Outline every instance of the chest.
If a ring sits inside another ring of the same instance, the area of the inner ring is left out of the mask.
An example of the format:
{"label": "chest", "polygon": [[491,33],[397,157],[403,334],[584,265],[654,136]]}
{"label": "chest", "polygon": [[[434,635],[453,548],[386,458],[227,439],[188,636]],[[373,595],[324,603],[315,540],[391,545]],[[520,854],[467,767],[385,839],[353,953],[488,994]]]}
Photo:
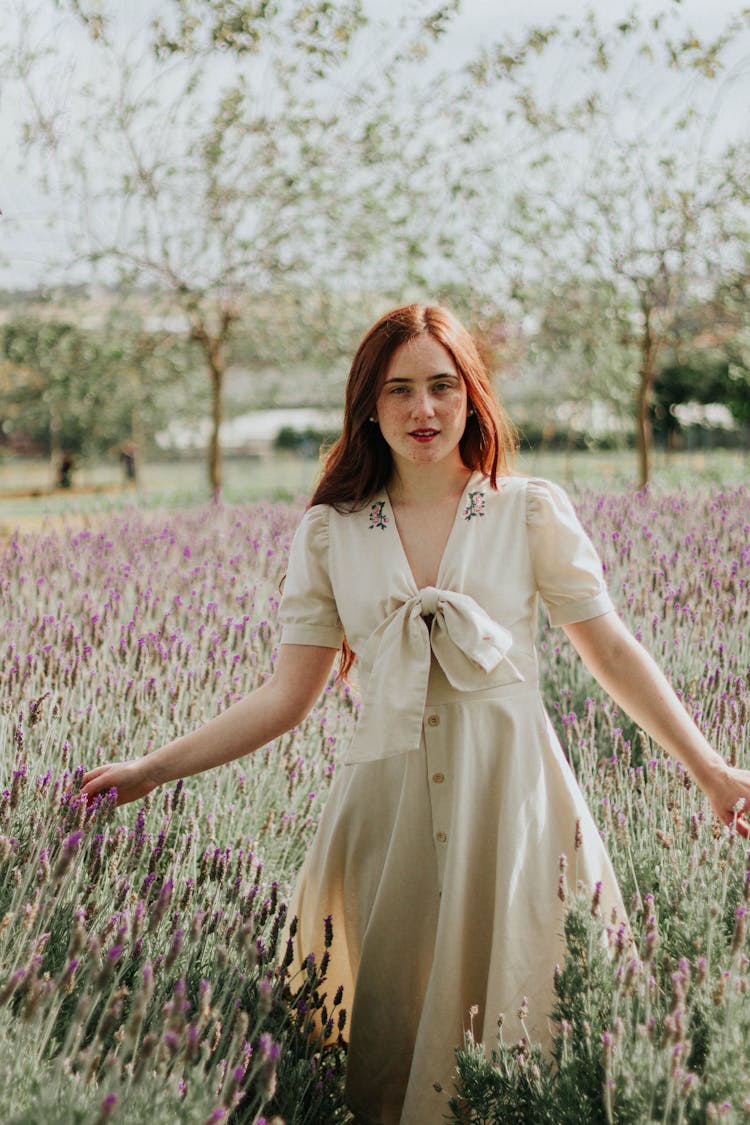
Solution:
{"label": "chest", "polygon": [[509,479],[497,494],[480,484],[468,491],[457,510],[445,512],[436,509],[424,520],[413,520],[394,509],[385,491],[364,508],[352,513],[331,512],[327,562],[337,611],[352,649],[360,653],[372,633],[421,587],[438,586],[471,596],[494,619],[528,640],[536,626],[536,588],[525,531],[525,503],[520,481]]}
{"label": "chest", "polygon": [[456,506],[454,501],[449,504],[437,505],[429,509],[412,510],[394,506],[396,528],[405,557],[417,588],[436,585],[442,558],[455,521]]}

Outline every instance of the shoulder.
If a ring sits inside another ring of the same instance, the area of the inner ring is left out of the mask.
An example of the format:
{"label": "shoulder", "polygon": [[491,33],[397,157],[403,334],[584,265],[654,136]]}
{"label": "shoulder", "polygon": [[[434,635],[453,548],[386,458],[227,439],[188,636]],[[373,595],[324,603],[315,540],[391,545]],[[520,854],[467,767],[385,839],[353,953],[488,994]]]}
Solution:
{"label": "shoulder", "polygon": [[469,492],[477,492],[482,494],[487,510],[496,512],[523,509],[544,500],[548,490],[554,491],[556,487],[549,482],[525,476],[513,474],[497,478],[497,488],[492,488],[488,477],[481,477],[470,484]]}
{"label": "shoulder", "polygon": [[327,526],[330,518],[330,514],[333,510],[330,505],[322,503],[313,505],[307,508],[303,517],[303,522],[307,523],[311,526]]}
{"label": "shoulder", "polygon": [[482,491],[487,512],[512,511],[527,524],[536,525],[561,521],[577,521],[574,505],[563,487],[547,479],[520,475],[510,475],[498,478],[497,489],[492,489],[488,478],[481,478],[473,487]]}
{"label": "shoulder", "polygon": [[308,508],[304,513],[297,527],[294,538],[308,549],[326,549],[328,544],[331,508],[326,504],[318,504]]}
{"label": "shoulder", "polygon": [[529,477],[525,479],[525,502],[527,523],[532,524],[544,523],[550,520],[577,520],[573,503],[565,490],[559,485],[546,479]]}

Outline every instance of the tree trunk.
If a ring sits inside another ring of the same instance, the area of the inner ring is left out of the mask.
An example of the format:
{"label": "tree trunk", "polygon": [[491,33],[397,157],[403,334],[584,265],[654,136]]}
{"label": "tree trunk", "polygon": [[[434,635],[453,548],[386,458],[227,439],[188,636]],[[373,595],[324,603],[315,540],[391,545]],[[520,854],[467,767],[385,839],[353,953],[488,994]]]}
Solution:
{"label": "tree trunk", "polygon": [[656,372],[656,349],[652,323],[653,310],[644,299],[642,309],[644,316],[644,326],[640,344],[641,350],[640,380],[637,394],[636,425],[636,443],[639,471],[639,488],[645,488],[649,481],[651,470],[652,434],[649,411]]}
{"label": "tree trunk", "polygon": [[60,407],[54,399],[50,407],[49,428],[50,460],[50,468],[53,487],[58,486],[60,465],[62,459],[61,436],[62,425]]}
{"label": "tree trunk", "polygon": [[227,357],[227,345],[235,317],[231,309],[226,308],[221,311],[218,333],[209,331],[205,317],[193,309],[191,313],[192,325],[191,338],[200,345],[205,356],[211,383],[211,430],[208,449],[208,477],[212,498],[216,503],[221,499],[222,474],[220,440],[220,429],[223,418],[223,391]]}
{"label": "tree trunk", "polygon": [[224,341],[211,338],[208,342],[207,353],[212,389],[212,407],[211,416],[212,426],[208,454],[208,475],[212,498],[216,503],[221,499],[222,473],[220,439],[220,428],[223,418],[223,386],[226,361]]}
{"label": "tree trunk", "polygon": [[[131,439],[133,462],[133,482],[138,489],[141,483],[141,460],[144,456],[145,446],[143,419],[141,405],[141,394],[139,393],[132,409],[131,416]],[[137,379],[140,391],[140,374]]]}

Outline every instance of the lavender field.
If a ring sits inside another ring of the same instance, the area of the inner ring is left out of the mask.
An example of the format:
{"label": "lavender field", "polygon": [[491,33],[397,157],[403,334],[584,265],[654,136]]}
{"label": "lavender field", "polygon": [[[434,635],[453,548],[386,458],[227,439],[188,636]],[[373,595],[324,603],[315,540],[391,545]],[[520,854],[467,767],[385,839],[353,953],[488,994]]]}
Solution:
{"label": "lavender field", "polygon": [[[293,978],[286,967],[288,893],[355,717],[356,700],[347,687],[332,683],[305,724],[252,757],[116,811],[107,798],[88,811],[76,794],[81,773],[102,761],[141,754],[214,714],[267,676],[279,636],[275,615],[288,547],[302,506],[258,504],[174,512],[124,512],[52,534],[18,534],[2,543],[2,754],[0,785],[0,1113],[6,1122],[245,1122],[329,1123],[349,1121],[341,1096],[347,1004],[320,963]],[[614,861],[630,912],[634,946],[576,889],[574,840],[560,867],[560,892],[568,902],[568,959],[556,972],[558,1036],[554,1068],[531,1043],[466,1044],[459,1056],[454,1122],[730,1122],[750,1119],[750,976],[744,916],[750,897],[746,841],[713,821],[699,790],[603,697],[560,633],[539,625],[546,699]],[[716,489],[654,496],[580,492],[577,506],[605,562],[610,589],[627,622],[665,668],[690,712],[724,756],[747,766],[750,689],[750,491]],[[310,1036],[313,1015],[327,1027],[326,1047]]]}

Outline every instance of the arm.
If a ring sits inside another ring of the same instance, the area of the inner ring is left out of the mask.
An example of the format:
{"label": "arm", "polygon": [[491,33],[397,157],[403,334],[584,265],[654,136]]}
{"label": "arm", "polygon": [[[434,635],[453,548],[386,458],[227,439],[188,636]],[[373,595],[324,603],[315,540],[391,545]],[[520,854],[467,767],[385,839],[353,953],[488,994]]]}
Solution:
{"label": "arm", "polygon": [[[750,771],[730,767],[712,748],[689,717],[665,677],[649,654],[633,637],[616,614],[611,612],[590,620],[564,626],[566,633],[587,667],[610,696],[669,754],[682,762],[707,796],[717,816],[725,823],[732,823],[736,802],[743,798],[745,811],[750,810]],[[750,827],[744,819],[738,819],[737,826],[743,836],[750,836]]]}
{"label": "arm", "polygon": [[302,645],[282,644],[273,674],[265,683],[202,727],[167,744],[150,754],[130,762],[105,764],[88,772],[82,779],[82,791],[89,799],[114,787],[118,789],[118,805],[142,798],[160,784],[203,771],[236,759],[268,743],[301,721],[307,714],[325,686],[335,655],[336,649]]}

